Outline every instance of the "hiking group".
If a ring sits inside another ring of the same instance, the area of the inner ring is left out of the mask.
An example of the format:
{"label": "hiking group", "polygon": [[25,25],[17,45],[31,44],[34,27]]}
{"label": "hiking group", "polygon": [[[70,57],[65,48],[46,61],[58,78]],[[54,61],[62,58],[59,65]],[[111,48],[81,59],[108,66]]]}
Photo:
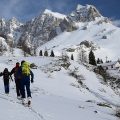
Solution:
{"label": "hiking group", "polygon": [[14,67],[11,71],[10,73],[6,67],[3,72],[0,73],[0,76],[3,76],[4,87],[6,95],[7,94],[9,94],[9,89],[10,77],[13,82],[12,76],[11,78],[12,74],[14,74],[14,79],[16,87],[17,98],[22,100],[22,104],[26,104],[26,94],[27,92],[27,97],[28,101],[27,102],[29,106],[31,103],[31,93],[30,86],[30,82],[33,83],[34,74],[33,73],[30,69],[30,65],[29,63],[25,61],[21,61],[21,65],[21,67],[19,62],[17,62],[15,67]]}

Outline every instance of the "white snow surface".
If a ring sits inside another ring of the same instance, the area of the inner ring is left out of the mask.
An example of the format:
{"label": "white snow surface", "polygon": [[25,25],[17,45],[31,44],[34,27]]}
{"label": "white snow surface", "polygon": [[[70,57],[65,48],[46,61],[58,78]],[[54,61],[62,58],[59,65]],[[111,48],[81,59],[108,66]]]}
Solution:
{"label": "white snow surface", "polygon": [[0,43],[1,47],[8,49],[8,46],[4,38],[0,37]]}
{"label": "white snow surface", "polygon": [[[32,103],[31,108],[25,107],[20,103],[22,101],[17,100],[16,96],[15,87],[15,83],[11,81],[10,82],[10,94],[5,96],[4,92],[3,81],[1,76],[0,78],[0,107],[1,105],[0,114],[0,120],[27,120],[25,119],[32,120],[109,120],[117,120],[117,117],[114,116],[116,110],[115,106],[120,106],[120,99],[119,95],[116,95],[110,87],[103,84],[101,79],[100,81],[96,75],[96,74],[91,71],[86,69],[83,65],[79,64],[76,62],[70,61],[71,63],[70,67],[67,70],[61,67],[61,69],[59,72],[58,58],[42,57],[0,57],[0,72],[2,72],[6,66],[9,70],[9,71],[13,68],[16,62],[21,62],[21,60],[25,60],[31,63],[35,63],[38,67],[37,69],[32,69],[33,72],[35,77],[34,82],[31,86],[32,98]],[[68,74],[70,70],[74,70],[75,67],[79,68],[78,69],[78,74],[82,75],[84,77],[83,84],[84,82],[84,87],[83,87],[78,83],[76,79]],[[96,105],[100,103],[104,103],[108,104],[109,107],[100,106]],[[54,72],[50,72],[50,70],[55,70]],[[86,89],[86,88],[86,87],[90,89]]]}
{"label": "white snow surface", "polygon": [[52,10],[45,9],[44,13],[46,14],[50,14],[57,18],[63,19],[66,18],[66,15],[55,12],[51,11]]}

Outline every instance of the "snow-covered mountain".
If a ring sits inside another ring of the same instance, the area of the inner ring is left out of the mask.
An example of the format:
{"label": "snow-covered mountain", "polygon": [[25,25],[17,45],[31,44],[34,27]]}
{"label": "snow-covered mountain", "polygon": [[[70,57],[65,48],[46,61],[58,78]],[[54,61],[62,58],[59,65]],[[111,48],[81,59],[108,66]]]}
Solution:
{"label": "snow-covered mountain", "polygon": [[[36,17],[33,19],[29,21],[24,24],[23,24],[19,22],[14,18],[10,20],[6,21],[3,19],[0,20],[0,36],[6,38],[6,41],[10,40],[14,41],[15,45],[17,44],[17,46],[22,46],[23,49],[26,48],[30,51],[31,51],[35,48],[51,40],[51,39],[65,31],[72,31],[78,28],[74,25],[72,21],[67,20],[67,16],[59,13],[53,12],[49,10],[46,9],[45,11],[41,13],[38,17]],[[27,50],[26,52],[28,52]]]}
{"label": "snow-covered mountain", "polygon": [[[45,43],[49,41],[58,35],[65,31],[72,31],[76,29],[77,29],[73,22],[68,20],[66,15],[61,14],[59,13],[53,12],[49,10],[47,10],[47,9],[43,12],[37,17],[28,22],[24,25],[23,30],[24,31],[19,40],[19,44],[21,45],[25,45],[25,47],[28,47],[28,42],[30,46],[29,47],[31,50],[31,46],[33,48],[36,48]],[[27,44],[24,44],[25,43]]]}
{"label": "snow-covered mountain", "polygon": [[[45,10],[38,16],[27,22],[23,24],[19,22],[14,18],[10,20],[6,21],[3,19],[0,20],[0,36],[4,38],[9,47],[17,46],[22,47],[22,49],[26,52],[30,54],[34,54],[37,48],[39,54],[40,49],[46,49],[44,48],[50,49],[48,50],[54,49],[56,53],[56,55],[59,55],[63,50],[74,49],[75,53],[76,54],[78,50],[81,45],[82,42],[86,41],[91,44],[94,48],[96,56],[101,58],[105,60],[106,55],[110,60],[114,59],[118,59],[120,57],[119,50],[119,43],[118,45],[120,38],[119,36],[120,32],[120,28],[117,27],[111,24],[113,23],[107,18],[101,15],[101,13],[94,7],[96,6],[90,5],[83,6],[81,5],[77,5],[76,9],[71,12],[70,14],[66,15],[64,15],[59,13],[53,12],[50,10]],[[84,45],[82,45],[87,54],[91,48],[90,46],[89,48]]]}
{"label": "snow-covered mountain", "polygon": [[[68,55],[74,54],[75,58],[78,53],[78,52],[83,49],[86,53],[87,56],[89,52],[92,48],[94,50],[96,58],[100,58],[104,60],[105,61],[107,56],[108,60],[116,60],[120,58],[120,54],[119,52],[120,48],[119,46],[120,42],[120,38],[119,33],[120,35],[120,28],[113,25],[111,21],[107,18],[102,16],[94,6],[87,5],[85,6],[78,5],[77,9],[70,14],[67,18],[73,21],[77,27],[79,29],[69,32],[65,31],[50,41],[43,45],[39,47],[38,51],[48,49],[48,51],[54,50],[57,56],[58,55],[59,55],[63,52],[61,51],[65,51],[69,54]],[[91,14],[88,12],[92,11]],[[90,45],[85,45],[88,44]]]}
{"label": "snow-covered mountain", "polygon": [[[65,50],[69,53],[67,54],[74,54],[78,53],[78,49],[80,49],[80,47],[84,47],[82,48],[86,51],[87,55],[88,53],[92,47],[94,47],[94,51],[96,56],[96,58],[101,58],[105,60],[106,56],[107,56],[109,60],[117,60],[120,56],[119,49],[120,51],[119,43],[120,45],[120,35],[119,37],[120,32],[120,28],[117,27],[113,25],[109,22],[102,22],[101,24],[101,18],[99,18],[94,21],[89,22],[85,23],[77,23],[77,24],[79,27],[79,29],[72,32],[65,32],[56,37],[52,40],[48,42],[39,48],[39,50],[44,50],[46,47],[48,50],[52,50],[52,48],[55,52],[57,56],[59,54],[63,51],[60,50]],[[84,44],[81,45],[82,42],[83,44],[83,41],[87,41],[89,43],[94,45],[92,46],[87,46]],[[73,51],[69,51],[68,49],[73,49]]]}
{"label": "snow-covered mountain", "polygon": [[[21,44],[26,41],[27,41],[27,43],[29,42],[31,46],[34,45],[37,47],[38,46],[41,44],[42,44],[48,41],[54,37],[57,36],[58,32],[57,30],[56,32],[55,30],[57,26],[58,28],[59,23],[67,16],[58,13],[54,13],[51,11],[46,9],[46,10],[37,17],[26,23],[23,27],[23,31],[24,31],[21,37],[20,38],[20,42]],[[60,29],[59,31],[60,32]]]}

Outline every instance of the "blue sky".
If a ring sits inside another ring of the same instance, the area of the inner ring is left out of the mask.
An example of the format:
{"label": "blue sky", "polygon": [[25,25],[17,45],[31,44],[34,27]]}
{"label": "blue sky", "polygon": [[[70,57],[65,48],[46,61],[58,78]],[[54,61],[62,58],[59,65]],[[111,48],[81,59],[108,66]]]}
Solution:
{"label": "blue sky", "polygon": [[77,4],[81,4],[83,5],[88,4],[92,4],[96,6],[97,8],[101,13],[104,16],[114,19],[119,22],[120,18],[120,0],[0,0],[0,17],[5,17],[3,18],[9,19],[13,17],[15,17],[21,21],[25,21],[29,20],[34,17],[38,15],[46,8],[51,10],[54,11],[66,14],[70,13],[70,12],[76,8]]}

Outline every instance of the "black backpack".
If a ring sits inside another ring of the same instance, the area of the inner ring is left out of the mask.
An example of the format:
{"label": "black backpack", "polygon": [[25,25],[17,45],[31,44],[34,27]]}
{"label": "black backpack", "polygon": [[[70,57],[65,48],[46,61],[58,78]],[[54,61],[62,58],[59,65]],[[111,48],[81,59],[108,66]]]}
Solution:
{"label": "black backpack", "polygon": [[9,72],[7,68],[5,68],[3,72],[3,78],[5,79],[9,79]]}

